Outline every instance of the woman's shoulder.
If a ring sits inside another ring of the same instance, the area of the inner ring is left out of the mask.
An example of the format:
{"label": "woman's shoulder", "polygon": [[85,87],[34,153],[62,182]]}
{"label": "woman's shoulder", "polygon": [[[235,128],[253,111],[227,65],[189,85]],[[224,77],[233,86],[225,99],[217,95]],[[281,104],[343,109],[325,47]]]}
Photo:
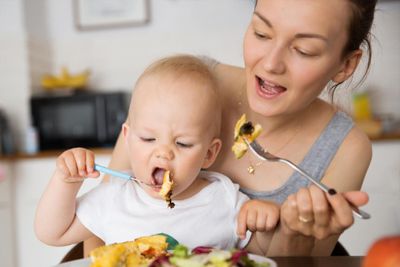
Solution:
{"label": "woman's shoulder", "polygon": [[224,101],[231,99],[235,101],[242,97],[241,92],[245,89],[246,81],[245,73],[243,68],[236,66],[220,63],[214,68],[216,77],[218,84],[218,88],[222,97]]}
{"label": "woman's shoulder", "polygon": [[358,190],[360,189],[366,173],[370,164],[372,156],[372,145],[367,135],[355,125],[354,125],[345,138],[340,146],[327,171],[326,176],[336,177],[334,182],[332,179],[332,185],[341,191]]}

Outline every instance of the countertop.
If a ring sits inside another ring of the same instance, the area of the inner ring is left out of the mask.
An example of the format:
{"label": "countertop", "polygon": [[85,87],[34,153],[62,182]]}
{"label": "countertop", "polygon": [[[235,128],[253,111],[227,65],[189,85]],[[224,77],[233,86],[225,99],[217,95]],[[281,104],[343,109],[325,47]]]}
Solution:
{"label": "countertop", "polygon": [[[33,159],[40,158],[55,157],[61,154],[64,150],[50,150],[46,151],[42,151],[35,154],[30,154],[18,153],[11,155],[0,155],[0,160],[18,160]],[[376,137],[370,136],[370,141],[371,139],[372,143],[378,142],[389,141],[400,141],[400,132],[395,132],[397,133],[391,133],[383,134],[379,136]],[[91,149],[95,154],[104,155],[109,155],[111,156],[113,148],[109,147],[110,148],[91,148]]]}

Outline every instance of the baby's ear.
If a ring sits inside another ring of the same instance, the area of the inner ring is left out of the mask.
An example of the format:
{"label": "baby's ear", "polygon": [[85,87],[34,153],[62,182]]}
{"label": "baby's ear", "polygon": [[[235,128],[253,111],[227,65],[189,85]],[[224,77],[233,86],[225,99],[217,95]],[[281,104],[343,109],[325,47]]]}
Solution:
{"label": "baby's ear", "polygon": [[360,61],[362,55],[362,51],[363,50],[359,49],[350,53],[345,59],[342,63],[342,64],[339,70],[332,79],[333,81],[337,83],[341,83],[345,81],[353,74],[357,67]]}
{"label": "baby's ear", "polygon": [[222,145],[222,141],[218,138],[214,138],[211,143],[207,151],[207,153],[203,163],[202,168],[206,169],[207,168],[211,166],[214,162],[220,150]]}
{"label": "baby's ear", "polygon": [[129,125],[127,123],[123,123],[122,125],[122,129],[120,130],[122,130],[122,134],[125,142],[127,143],[127,138],[129,130]]}

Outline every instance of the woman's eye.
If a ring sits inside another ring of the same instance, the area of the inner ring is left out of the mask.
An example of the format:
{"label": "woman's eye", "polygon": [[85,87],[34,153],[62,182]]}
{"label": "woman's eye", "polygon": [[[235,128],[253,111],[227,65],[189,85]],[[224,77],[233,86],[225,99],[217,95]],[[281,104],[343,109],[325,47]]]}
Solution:
{"label": "woman's eye", "polygon": [[260,32],[254,31],[254,35],[255,35],[257,39],[269,39],[269,36],[266,34]]}
{"label": "woman's eye", "polygon": [[140,137],[141,140],[145,142],[151,142],[155,141],[155,138]]}
{"label": "woman's eye", "polygon": [[311,57],[315,56],[315,55],[309,52],[305,51],[301,49],[296,48],[295,51],[300,55],[306,57]]}
{"label": "woman's eye", "polygon": [[183,148],[189,148],[193,146],[192,144],[184,143],[180,142],[176,142],[177,145]]}

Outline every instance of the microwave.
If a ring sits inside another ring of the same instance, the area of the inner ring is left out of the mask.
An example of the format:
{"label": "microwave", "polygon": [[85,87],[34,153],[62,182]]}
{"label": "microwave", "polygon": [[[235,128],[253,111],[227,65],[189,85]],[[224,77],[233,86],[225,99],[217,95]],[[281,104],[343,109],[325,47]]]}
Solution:
{"label": "microwave", "polygon": [[40,150],[65,149],[79,146],[88,148],[113,146],[121,130],[121,126],[125,122],[129,106],[130,94],[125,92],[76,92],[66,95],[45,94],[32,96],[30,100],[32,120],[32,124],[36,129],[38,133],[39,145]]}

